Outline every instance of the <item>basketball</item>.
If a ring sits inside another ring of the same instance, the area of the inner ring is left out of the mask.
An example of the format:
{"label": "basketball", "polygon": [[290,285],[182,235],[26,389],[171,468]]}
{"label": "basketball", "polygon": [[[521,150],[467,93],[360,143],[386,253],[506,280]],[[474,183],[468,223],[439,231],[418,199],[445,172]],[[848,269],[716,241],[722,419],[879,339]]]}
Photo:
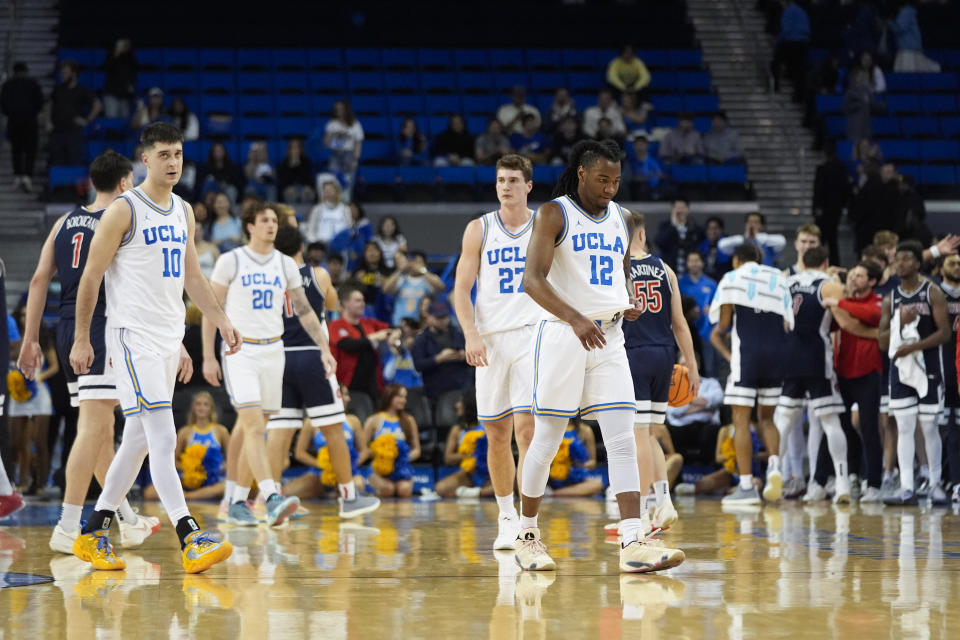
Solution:
{"label": "basketball", "polygon": [[673,370],[670,387],[668,403],[670,407],[681,407],[690,403],[694,396],[689,380],[687,367],[679,364],[675,364]]}

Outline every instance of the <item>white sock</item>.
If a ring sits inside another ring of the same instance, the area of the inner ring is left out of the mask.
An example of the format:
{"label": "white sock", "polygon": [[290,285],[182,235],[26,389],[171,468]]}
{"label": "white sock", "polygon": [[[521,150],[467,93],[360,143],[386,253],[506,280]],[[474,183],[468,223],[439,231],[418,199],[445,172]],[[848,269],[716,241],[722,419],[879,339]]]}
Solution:
{"label": "white sock", "polygon": [[496,500],[499,508],[499,515],[502,516],[507,515],[513,518],[517,518],[517,513],[514,501],[514,495],[512,493],[506,496],[496,496]]}
{"label": "white sock", "polygon": [[61,517],[58,525],[65,531],[69,533],[80,530],[80,522],[82,515],[82,505],[73,505],[63,502],[62,507]]}
{"label": "white sock", "polygon": [[[649,496],[645,494],[640,494],[640,513],[643,514],[648,513],[648,498]],[[622,523],[621,526],[622,529]]]}
{"label": "white sock", "polygon": [[895,416],[898,433],[897,449],[901,489],[913,492],[915,488],[914,468],[915,448],[915,433],[917,418],[917,413],[906,413]]}
{"label": "white sock", "polygon": [[236,489],[237,483],[234,481],[227,480],[225,484],[224,498],[227,502],[231,502]]}
{"label": "white sock", "polygon": [[2,459],[0,459],[0,495],[6,496],[7,495],[11,495],[13,493],[13,489],[8,477],[5,469],[3,465]]}
{"label": "white sock", "polygon": [[660,506],[664,504],[670,504],[671,500],[668,480],[654,481],[654,488],[657,498],[657,506]]}
{"label": "white sock", "polygon": [[262,481],[258,482],[259,492],[266,498],[268,498],[274,494],[279,493],[279,488],[273,479],[267,479]]}
{"label": "white sock", "polygon": [[531,517],[520,515],[520,525],[521,529],[538,528],[538,514]]}
{"label": "white sock", "polygon": [[233,496],[231,500],[232,503],[241,502],[246,502],[249,496],[250,491],[250,487],[243,487],[239,485],[235,486]]}
{"label": "white sock", "polygon": [[339,488],[340,496],[345,501],[349,502],[355,500],[357,496],[356,493],[356,486],[352,481],[345,484],[339,484]]}
{"label": "white sock", "polygon": [[137,516],[131,507],[127,499],[124,499],[121,503],[118,509],[118,515],[122,521],[128,524],[134,524],[137,520]]}
{"label": "white sock", "polygon": [[927,477],[929,478],[931,488],[940,486],[942,470],[941,468],[942,450],[942,442],[939,430],[938,422],[936,416],[926,415],[920,415],[919,421],[924,437],[924,441],[928,462]]}
{"label": "white sock", "polygon": [[741,489],[749,491],[753,488],[753,476],[750,474],[741,474],[740,477],[739,485]]}
{"label": "white sock", "polygon": [[621,545],[625,546],[631,543],[639,540],[640,531],[642,527],[642,518],[628,518],[621,521],[620,523]]}
{"label": "white sock", "polygon": [[771,455],[768,459],[768,475],[780,471],[779,464],[780,460],[778,455]]}

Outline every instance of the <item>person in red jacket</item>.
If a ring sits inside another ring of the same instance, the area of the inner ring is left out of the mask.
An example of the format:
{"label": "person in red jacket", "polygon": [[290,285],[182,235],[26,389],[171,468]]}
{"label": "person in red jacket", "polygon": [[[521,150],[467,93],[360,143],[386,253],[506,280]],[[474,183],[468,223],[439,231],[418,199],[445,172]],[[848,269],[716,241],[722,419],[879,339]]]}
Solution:
{"label": "person in red jacket", "polygon": [[864,442],[868,488],[861,497],[860,502],[881,502],[882,461],[883,457],[879,431],[879,415],[882,363],[878,341],[878,330],[882,308],[882,297],[872,290],[882,275],[882,269],[874,261],[863,261],[848,271],[846,282],[847,297],[841,299],[825,298],[822,304],[830,309],[840,331],[835,353],[839,389],[848,413],[855,402],[859,406],[860,435]]}
{"label": "person in red jacket", "polygon": [[365,302],[362,290],[354,286],[346,286],[340,296],[343,317],[329,323],[331,353],[337,361],[337,379],[350,390],[367,394],[375,403],[384,386],[379,351],[380,342],[399,339],[399,329],[393,330],[384,322],[373,318],[363,317]]}

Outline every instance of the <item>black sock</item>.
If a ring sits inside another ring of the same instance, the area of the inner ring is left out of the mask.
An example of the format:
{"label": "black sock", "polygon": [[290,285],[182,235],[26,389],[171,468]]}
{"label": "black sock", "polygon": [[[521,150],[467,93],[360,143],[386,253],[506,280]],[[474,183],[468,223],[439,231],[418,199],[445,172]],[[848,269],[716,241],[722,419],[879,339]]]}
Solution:
{"label": "black sock", "polygon": [[80,534],[86,534],[103,529],[109,529],[115,517],[115,512],[108,510],[99,510],[93,512],[82,529]]}
{"label": "black sock", "polygon": [[177,522],[176,529],[177,534],[180,540],[181,548],[182,550],[186,545],[185,540],[187,536],[196,531],[200,530],[199,526],[192,516],[189,515],[182,518]]}

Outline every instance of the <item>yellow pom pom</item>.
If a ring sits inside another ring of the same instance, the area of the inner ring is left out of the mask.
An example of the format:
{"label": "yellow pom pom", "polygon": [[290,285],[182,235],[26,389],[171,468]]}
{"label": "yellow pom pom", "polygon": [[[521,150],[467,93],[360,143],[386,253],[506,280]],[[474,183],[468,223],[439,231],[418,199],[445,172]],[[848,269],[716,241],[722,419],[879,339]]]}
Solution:
{"label": "yellow pom pom", "polygon": [[184,472],[183,481],[184,486],[188,489],[196,489],[202,486],[206,480],[206,472],[201,465],[201,467]]}
{"label": "yellow pom pom", "polygon": [[325,486],[335,486],[337,482],[336,475],[332,467],[332,463],[328,447],[324,446],[318,451],[317,458],[317,465],[321,472],[321,483]]}
{"label": "yellow pom pom", "polygon": [[370,446],[373,457],[372,467],[375,473],[382,476],[389,476],[394,472],[395,466],[395,462],[399,454],[399,450],[395,439],[393,435],[388,433],[383,433],[375,439]]}
{"label": "yellow pom pom", "polygon": [[180,461],[183,472],[183,483],[185,488],[190,489],[196,489],[204,485],[207,476],[205,468],[203,466],[203,462],[207,449],[205,445],[199,443],[195,443],[186,447],[180,455]]}
{"label": "yellow pom pom", "polygon": [[15,401],[21,403],[29,401],[32,396],[32,393],[27,386],[26,379],[20,371],[16,370],[10,370],[7,376],[7,385],[11,398]]}
{"label": "yellow pom pom", "polygon": [[557,454],[551,464],[550,471],[550,478],[557,481],[564,481],[569,475],[571,466],[570,453],[570,448],[571,440],[565,438],[561,443]]}

